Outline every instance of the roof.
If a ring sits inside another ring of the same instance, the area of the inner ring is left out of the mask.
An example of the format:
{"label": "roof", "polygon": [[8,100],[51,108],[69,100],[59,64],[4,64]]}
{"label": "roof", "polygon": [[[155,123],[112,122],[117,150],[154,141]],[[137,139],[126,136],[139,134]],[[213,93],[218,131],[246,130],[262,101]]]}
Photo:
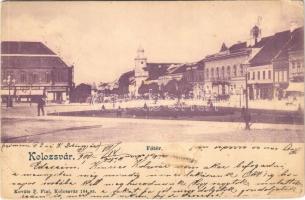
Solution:
{"label": "roof", "polygon": [[228,49],[226,45],[225,46],[225,42],[224,44],[223,42],[221,47],[220,52],[225,51]]}
{"label": "roof", "polygon": [[172,70],[171,74],[175,74],[182,73],[186,72],[189,67],[193,67],[197,70],[202,70],[204,67],[204,62],[202,61],[198,61],[200,62],[192,63],[187,63],[182,65],[178,67],[173,71]]}
{"label": "roof", "polygon": [[229,52],[226,54],[215,53],[215,54],[208,55],[201,61],[206,61],[218,59],[224,59],[228,57],[229,56],[234,56],[244,54],[249,52],[249,48],[259,48],[263,47],[266,43],[268,41],[273,37],[271,36],[267,36],[269,37],[264,37],[255,44],[252,47],[251,45],[247,46],[247,42],[238,42],[232,45],[228,48]]}
{"label": "roof", "polygon": [[289,40],[283,47],[275,57],[274,59],[275,61],[277,60],[288,59],[288,51],[291,51],[304,50],[304,29],[305,28],[301,27],[296,29],[291,33],[291,36]]}
{"label": "roof", "polygon": [[232,53],[240,50],[241,49],[247,48],[247,42],[239,42],[237,43],[232,45],[229,49],[230,53]]}
{"label": "roof", "polygon": [[[248,50],[247,42],[238,42],[227,48],[223,42],[221,49],[227,49],[214,54],[208,55],[202,60],[203,62],[218,59],[224,59],[228,57],[240,55],[247,54],[249,53],[249,48]],[[227,50],[229,51],[226,51]]]}
{"label": "roof", "polygon": [[249,47],[254,48],[259,48],[263,47],[266,43],[268,41],[271,39],[272,39],[273,36],[269,36],[261,38],[261,40],[260,40],[255,44],[253,46],[249,46]]}
{"label": "roof", "polygon": [[290,44],[288,48],[289,51],[295,51],[302,50],[303,52],[304,48],[304,27],[300,27],[300,28],[295,29],[295,31],[293,31],[293,36]]}
{"label": "roof", "polygon": [[51,56],[1,56],[1,68],[55,68],[53,67],[58,68],[69,67],[58,57],[54,56],[50,57]]}
{"label": "roof", "polygon": [[19,41],[2,41],[1,44],[1,54],[22,54],[41,55],[55,55],[55,53],[49,49],[46,45],[41,42],[37,42]]}
{"label": "roof", "polygon": [[276,56],[283,47],[288,41],[290,37],[290,32],[289,30],[287,31],[279,32],[275,34],[265,41],[265,43],[261,50],[249,61],[251,65],[249,66],[259,66],[269,64],[271,64],[272,59]]}
{"label": "roof", "polygon": [[153,80],[157,79],[161,76],[165,75],[167,72],[167,70],[170,66],[180,64],[178,63],[147,63],[147,67],[144,68],[145,71],[148,71],[148,76],[150,77],[146,80]]}
{"label": "roof", "polygon": [[128,86],[131,82],[132,81],[131,78],[132,77],[134,76],[134,70],[133,70],[126,72],[122,74],[118,80],[120,86]]}
{"label": "roof", "polygon": [[173,74],[177,74],[186,72],[186,70],[188,66],[189,65],[185,64],[182,65],[170,73]]}

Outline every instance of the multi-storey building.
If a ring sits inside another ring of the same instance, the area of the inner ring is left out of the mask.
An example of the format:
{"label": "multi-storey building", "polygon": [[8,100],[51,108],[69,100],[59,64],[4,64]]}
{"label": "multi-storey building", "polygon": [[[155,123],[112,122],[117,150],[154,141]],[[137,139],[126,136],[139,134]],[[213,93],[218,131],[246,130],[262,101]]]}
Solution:
{"label": "multi-storey building", "polygon": [[48,101],[62,102],[68,100],[70,91],[74,84],[73,81],[73,66],[69,66],[57,55],[41,42],[8,41],[3,41],[1,44],[1,94],[2,100],[6,100],[8,96],[12,96],[17,101],[30,101],[35,99],[35,97],[46,95]]}
{"label": "multi-storey building", "polygon": [[279,98],[287,97],[290,93],[295,92],[304,93],[303,85],[304,81],[304,29],[305,28],[301,27],[290,31],[290,36],[287,43],[284,46],[273,60],[274,76],[274,80],[275,96]]}
{"label": "multi-storey building", "polygon": [[216,97],[223,98],[225,99],[230,98],[233,102],[235,101],[241,103],[246,86],[245,78],[247,67],[246,63],[262,48],[268,39],[268,37],[263,38],[256,38],[252,44],[247,44],[247,42],[238,42],[227,48],[224,42],[219,53],[206,56],[204,60],[205,64],[205,93],[207,98]]}
{"label": "multi-storey building", "polygon": [[192,89],[193,95],[193,97],[197,99],[203,98],[205,94],[204,85],[205,78],[204,75],[204,64],[205,64],[204,60],[198,62],[187,64],[185,64],[186,68],[186,70],[184,74],[185,80],[192,85],[193,91]]}
{"label": "multi-storey building", "polygon": [[220,52],[212,55],[206,56],[205,61],[205,89],[207,97],[216,96],[234,95],[239,93],[245,86],[244,80],[245,66],[242,64],[249,58],[251,51],[246,45],[246,43],[240,43],[233,45],[228,49],[224,43],[220,51]]}
{"label": "multi-storey building", "polygon": [[270,37],[264,46],[249,62],[250,64],[248,70],[249,98],[252,99],[270,99],[275,98],[280,100],[286,96],[285,92],[290,84],[290,80],[294,79],[294,75],[299,76],[296,74],[300,74],[297,70],[297,63],[299,63],[299,69],[301,69],[301,64],[303,61],[303,50],[299,48],[296,52],[299,55],[295,57],[291,56],[294,54],[292,47],[303,46],[302,38],[303,36],[303,28],[298,28],[298,29],[282,31],[277,33]]}

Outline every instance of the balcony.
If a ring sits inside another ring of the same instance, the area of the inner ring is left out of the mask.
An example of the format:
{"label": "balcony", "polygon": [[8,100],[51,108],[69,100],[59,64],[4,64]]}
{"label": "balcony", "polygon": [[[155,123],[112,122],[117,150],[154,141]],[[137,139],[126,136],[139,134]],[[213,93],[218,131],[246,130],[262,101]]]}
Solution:
{"label": "balcony", "polygon": [[231,82],[231,77],[211,77],[210,79],[213,84],[229,84],[230,80]]}
{"label": "balcony", "polygon": [[230,81],[231,79],[231,77],[211,77],[210,79],[212,82],[217,81]]}

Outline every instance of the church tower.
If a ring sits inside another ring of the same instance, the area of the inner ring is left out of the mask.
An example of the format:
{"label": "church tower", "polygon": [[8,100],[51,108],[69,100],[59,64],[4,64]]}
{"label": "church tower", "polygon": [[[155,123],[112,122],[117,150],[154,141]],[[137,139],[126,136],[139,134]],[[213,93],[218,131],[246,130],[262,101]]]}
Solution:
{"label": "church tower", "polygon": [[144,54],[144,49],[141,47],[139,47],[137,51],[137,55],[135,59],[135,75],[136,77],[143,76],[144,74],[144,69],[142,68],[146,68],[147,63],[147,59]]}
{"label": "church tower", "polygon": [[144,49],[141,47],[139,47],[137,51],[137,55],[135,59],[135,94],[138,95],[138,90],[142,83],[142,82],[148,78],[148,72],[143,69],[147,67],[147,59],[144,54]]}

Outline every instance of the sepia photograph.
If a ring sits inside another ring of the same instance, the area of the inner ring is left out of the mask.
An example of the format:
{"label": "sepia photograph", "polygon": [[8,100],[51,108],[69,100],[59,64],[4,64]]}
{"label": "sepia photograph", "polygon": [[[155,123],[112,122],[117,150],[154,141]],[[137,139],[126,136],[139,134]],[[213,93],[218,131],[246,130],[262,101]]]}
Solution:
{"label": "sepia photograph", "polygon": [[304,1],[292,0],[265,1],[5,1],[1,3],[1,148],[0,194],[2,198],[19,199],[50,199],[137,198],[141,199],[214,198],[284,198],[304,196]]}
{"label": "sepia photograph", "polygon": [[[1,57],[1,142],[42,142],[79,141],[86,142],[102,140],[107,141],[216,141],[231,142],[235,141],[252,142],[303,142],[304,78],[304,45],[303,10],[293,4],[287,7],[277,2],[200,2],[195,8],[194,3],[150,2],[140,3],[96,2],[5,2],[2,6]],[[229,4],[231,9],[225,9]]]}

